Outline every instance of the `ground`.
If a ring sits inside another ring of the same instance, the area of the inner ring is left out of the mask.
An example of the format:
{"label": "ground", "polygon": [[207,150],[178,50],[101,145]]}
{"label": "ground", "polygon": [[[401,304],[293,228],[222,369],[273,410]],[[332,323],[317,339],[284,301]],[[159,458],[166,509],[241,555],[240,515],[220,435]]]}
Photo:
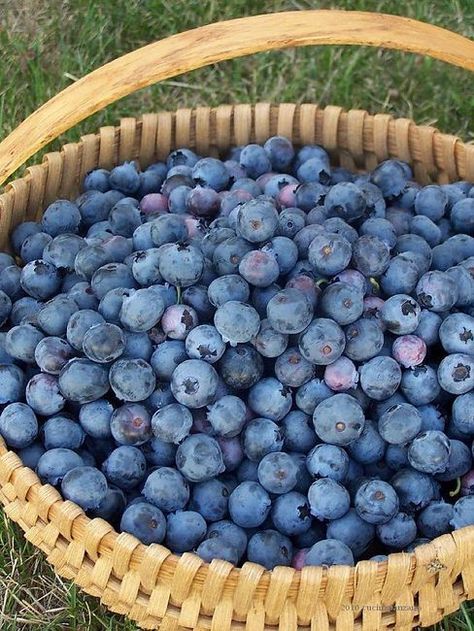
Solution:
{"label": "ground", "polygon": [[[470,0],[420,0],[413,2],[390,0],[342,0],[338,2],[302,0],[134,0],[74,0],[0,0],[0,139],[39,105],[72,82],[105,62],[142,45],[174,33],[217,20],[275,11],[314,8],[356,9],[400,14],[437,24],[472,37],[474,33],[474,2]],[[369,48],[335,47],[294,49],[257,55],[180,76],[126,98],[89,119],[53,144],[54,149],[67,140],[77,140],[81,134],[92,132],[102,125],[115,123],[121,116],[202,104],[266,101],[280,102],[291,101],[333,104],[414,118],[418,123],[429,123],[472,142],[474,138],[472,119],[474,104],[472,77],[468,72],[428,58],[391,51],[381,51]],[[45,631],[89,630],[131,631],[136,626],[118,616],[112,616],[92,598],[86,597],[71,584],[55,576],[41,554],[26,543],[20,531],[0,514],[0,628],[4,631],[27,631],[40,627]],[[441,623],[436,629],[474,631],[474,610],[466,605],[460,612]]]}

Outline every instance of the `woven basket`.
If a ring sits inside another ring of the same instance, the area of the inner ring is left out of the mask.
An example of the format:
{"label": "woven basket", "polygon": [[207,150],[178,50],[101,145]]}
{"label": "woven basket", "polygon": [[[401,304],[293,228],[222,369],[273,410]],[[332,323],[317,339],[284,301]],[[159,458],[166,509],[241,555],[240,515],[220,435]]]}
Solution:
{"label": "woven basket", "polygon": [[[56,488],[43,484],[0,439],[0,500],[8,517],[20,525],[29,541],[45,552],[57,572],[98,598],[112,611],[127,615],[144,628],[172,631],[297,631],[406,629],[433,624],[457,609],[462,601],[474,597],[474,527],[461,529],[417,548],[414,553],[390,554],[387,562],[360,561],[356,566],[306,567],[301,571],[281,566],[270,572],[251,562],[238,569],[219,559],[207,564],[190,552],[178,557],[161,545],[144,546],[130,534],[117,534],[105,520],[88,518],[78,506],[62,499]],[[331,106],[259,103],[255,105],[225,105],[215,108],[203,107],[123,119],[118,127],[107,127],[44,157],[43,163],[28,168],[25,176],[10,183],[0,197],[0,248],[8,247],[8,234],[19,221],[39,219],[43,210],[53,199],[76,196],[85,172],[98,166],[109,168],[125,160],[137,159],[143,167],[166,156],[174,147],[189,146],[204,154],[217,154],[234,145],[263,141],[274,133],[288,136],[296,144],[319,143],[328,150],[334,163],[350,169],[371,169],[385,158],[396,157],[412,164],[418,182],[446,182],[458,179],[474,180],[474,146],[409,120]],[[224,59],[272,48],[320,43],[364,44],[422,52],[474,71],[474,43],[448,31],[403,18],[354,12],[308,11],[260,16],[215,24],[177,35],[139,50],[109,64],[69,87],[33,114],[0,145],[0,183],[45,144],[82,119],[120,97],[153,82]]]}

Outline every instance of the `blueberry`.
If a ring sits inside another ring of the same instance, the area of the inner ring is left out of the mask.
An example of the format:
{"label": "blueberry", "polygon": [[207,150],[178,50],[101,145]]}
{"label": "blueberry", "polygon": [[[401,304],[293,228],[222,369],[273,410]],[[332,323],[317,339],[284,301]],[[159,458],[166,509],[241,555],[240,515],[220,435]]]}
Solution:
{"label": "blueberry", "polygon": [[[41,457],[45,452],[44,446],[38,441],[36,441],[24,448],[18,450],[18,455],[22,461],[23,465],[33,470],[36,470],[39,461]],[[80,466],[77,464],[73,466]]]}
{"label": "blueberry", "polygon": [[462,528],[466,526],[474,525],[474,496],[466,496],[458,499],[454,505],[453,514],[450,524],[456,529]]}
{"label": "blueberry", "polygon": [[68,321],[66,329],[66,337],[71,347],[78,351],[82,351],[83,341],[86,334],[91,328],[97,325],[103,324],[105,321],[101,314],[91,309],[81,309],[72,314]]}
{"label": "blueberry", "polygon": [[345,330],[346,343],[344,353],[347,357],[354,361],[362,362],[374,358],[381,350],[384,343],[384,337],[383,332],[378,324],[373,320],[362,318],[347,326]]}
{"label": "blueberry", "polygon": [[436,223],[444,216],[448,203],[448,197],[445,191],[439,185],[428,185],[419,190],[415,198],[414,207],[416,213],[427,217]]}
{"label": "blueberry", "polygon": [[206,187],[210,187],[219,192],[227,187],[229,180],[229,175],[223,163],[217,159],[208,157],[200,159],[192,166],[192,178],[196,184]]}
{"label": "blueberry", "polygon": [[370,360],[361,366],[360,371],[360,382],[362,390],[372,399],[380,401],[388,398],[395,393],[399,386],[402,378],[402,373],[399,364],[393,359],[389,357],[379,356]]}
{"label": "blueberry", "polygon": [[135,447],[131,446],[120,446],[115,449],[112,452],[104,462],[102,466],[102,470],[109,482],[126,491],[135,487],[145,478],[146,464],[145,457],[141,451]]}
{"label": "blueberry", "polygon": [[131,534],[136,537],[143,543],[147,545],[154,543],[161,543],[165,537],[166,527],[166,520],[161,510],[155,506],[145,502],[141,502],[130,506],[123,513],[120,524],[120,530]]}
{"label": "blueberry", "polygon": [[[56,376],[50,375],[45,373],[41,373],[33,376],[26,385],[25,395],[27,404],[38,414],[45,416],[54,415],[63,409],[66,403]],[[0,383],[4,383],[8,386],[8,381],[1,379]],[[0,376],[5,377],[1,373],[1,366],[0,369]],[[1,402],[9,402],[4,400]]]}
{"label": "blueberry", "polygon": [[297,289],[289,288],[276,293],[269,301],[267,307],[267,315],[269,324],[279,333],[288,334],[298,333],[304,330],[311,322],[313,315],[313,309],[310,302],[303,292]]}
{"label": "blueberry", "polygon": [[399,335],[413,333],[418,326],[421,312],[420,305],[408,295],[402,294],[396,294],[385,300],[380,313],[382,321],[388,330]]}
{"label": "blueberry", "polygon": [[119,359],[112,364],[109,373],[109,380],[110,386],[118,398],[124,401],[132,401],[134,402],[143,401],[149,397],[155,389],[156,379],[153,369],[147,362],[141,359]]}
{"label": "blueberry", "polygon": [[173,466],[175,462],[176,446],[171,443],[167,443],[156,438],[151,438],[149,441],[141,446],[143,452],[148,463],[153,466]]}
{"label": "blueberry", "polygon": [[127,195],[132,195],[138,191],[140,184],[140,177],[134,162],[130,161],[131,162],[125,162],[111,170],[109,176],[109,184],[111,188],[118,190]]}
{"label": "blueberry", "polygon": [[179,340],[166,340],[157,345],[150,359],[150,363],[158,379],[165,381],[170,381],[174,370],[179,364],[187,358],[184,343]]}
{"label": "blueberry", "polygon": [[316,433],[324,442],[340,446],[345,446],[356,440],[361,435],[365,421],[364,413],[359,403],[352,397],[347,394],[341,393],[322,401],[316,406],[313,416],[313,421]]}
{"label": "blueberry", "polygon": [[187,238],[187,232],[186,225],[182,216],[167,213],[157,217],[151,222],[150,234],[153,244],[157,247],[167,243],[181,242]]}
{"label": "blueberry", "polygon": [[305,452],[313,448],[317,441],[317,437],[314,431],[312,421],[310,416],[300,410],[293,410],[286,415],[282,421],[281,426],[284,439],[285,449],[290,451]]}
{"label": "blueberry", "polygon": [[459,312],[448,315],[442,322],[439,328],[439,338],[444,349],[448,353],[461,353],[474,354],[474,318],[466,313]]}
{"label": "blueberry", "polygon": [[[26,264],[21,270],[20,283],[22,289],[28,294],[38,300],[44,300],[50,297],[58,291],[61,283],[60,274],[55,266],[41,259],[36,259]],[[3,273],[7,273],[5,269]]]}
{"label": "blueberry", "polygon": [[209,562],[215,559],[220,559],[236,565],[239,559],[239,554],[236,548],[226,540],[219,536],[208,539],[206,539],[197,547],[196,552],[204,561]]}
{"label": "blueberry", "polygon": [[243,556],[247,547],[247,535],[243,529],[230,521],[226,520],[222,520],[217,522],[212,523],[207,530],[206,539],[213,539],[217,538],[221,541],[225,542],[230,546],[236,549],[239,558]]}
{"label": "blueberry", "polygon": [[317,404],[333,395],[334,394],[327,386],[322,379],[315,379],[307,382],[298,388],[295,395],[295,402],[299,409],[308,414],[313,414]]}
{"label": "blueberry", "polygon": [[85,436],[83,429],[78,423],[65,416],[57,415],[59,416],[50,417],[41,428],[41,433],[44,445],[47,450],[57,448],[64,448],[76,450],[82,446]]}
{"label": "blueberry", "polygon": [[144,444],[151,438],[152,432],[150,415],[144,406],[133,403],[127,403],[113,411],[110,421],[110,429],[113,437],[118,444],[136,446]]}
{"label": "blueberry", "polygon": [[451,521],[454,515],[453,506],[443,501],[432,501],[418,514],[417,521],[418,529],[423,536],[433,539],[451,531]]}
{"label": "blueberry", "polygon": [[379,164],[372,172],[370,176],[370,181],[377,186],[382,192],[385,199],[390,199],[399,197],[405,188],[408,179],[410,179],[404,167],[399,161],[390,159]]}
{"label": "blueberry", "polygon": [[412,516],[400,511],[387,522],[376,527],[377,537],[382,543],[390,548],[400,550],[404,548],[415,540],[417,533],[417,526]]}
{"label": "blueberry", "polygon": [[186,479],[192,482],[199,482],[207,480],[223,472],[225,467],[224,467],[221,450],[216,440],[211,437],[204,434],[194,434],[189,436],[182,442],[178,448],[176,456],[176,465],[178,469]]}
{"label": "blueberry", "polygon": [[325,316],[331,318],[341,325],[347,325],[357,320],[363,314],[363,302],[364,294],[361,290],[344,282],[335,282],[327,287],[322,294],[320,303],[320,307]]}
{"label": "blueberry", "polygon": [[306,458],[306,466],[310,475],[314,478],[329,478],[338,482],[342,482],[345,480],[349,466],[349,458],[346,452],[343,448],[328,444],[323,443],[315,446],[310,450]]}
{"label": "blueberry", "polygon": [[228,509],[228,499],[230,494],[228,489],[224,483],[220,480],[214,478],[209,480],[198,483],[194,485],[189,508],[200,513],[208,522],[215,522],[223,519],[227,515]]}
{"label": "blueberry", "polygon": [[248,389],[259,381],[263,373],[263,361],[261,355],[251,346],[247,344],[240,344],[235,347],[231,347],[227,348],[218,364],[219,372],[227,386],[239,391]]}
{"label": "blueberry", "polygon": [[82,404],[91,402],[104,396],[109,390],[108,368],[87,359],[80,359],[74,358],[67,362],[60,371],[58,379],[59,388],[63,396],[70,401],[75,401]]}
{"label": "blueberry", "polygon": [[352,248],[350,242],[342,236],[336,233],[322,232],[311,241],[308,251],[308,259],[315,272],[325,275],[332,276],[342,272],[348,265],[351,259],[352,253]]}
{"label": "blueberry", "polygon": [[77,206],[73,203],[67,200],[60,199],[49,205],[44,212],[42,217],[41,224],[43,231],[49,234],[53,237],[63,233],[77,233],[81,219],[81,215]]}
{"label": "blueberry", "polygon": [[243,238],[236,236],[230,237],[218,244],[214,251],[212,259],[215,270],[219,276],[230,274],[235,274],[238,270],[239,263],[244,255],[253,249],[251,244]]}
{"label": "blueberry", "polygon": [[260,325],[260,319],[255,309],[248,304],[238,301],[228,301],[218,308],[214,316],[214,325],[221,335],[224,341],[228,341],[233,345],[250,341],[258,332]]}
{"label": "blueberry", "polygon": [[394,488],[389,484],[381,480],[370,480],[363,483],[357,490],[354,501],[354,505],[357,512],[361,518],[369,523],[377,525],[386,523],[392,519],[398,511],[399,507],[399,500]]}
{"label": "blueberry", "polygon": [[404,468],[395,473],[390,482],[399,499],[400,510],[408,513],[412,513],[420,510],[429,504],[437,496],[437,484],[429,475],[410,468]]}
{"label": "blueberry", "polygon": [[35,359],[35,350],[38,344],[45,336],[35,327],[29,324],[24,324],[13,327],[7,332],[5,340],[5,351],[13,358],[28,363],[34,363]]}
{"label": "blueberry", "polygon": [[419,270],[416,264],[404,253],[396,255],[390,260],[387,267],[380,277],[380,285],[385,294],[389,296],[393,296],[397,294],[410,294],[415,288],[420,276]]}
{"label": "blueberry", "polygon": [[76,503],[85,510],[96,509],[106,497],[107,493],[107,482],[105,476],[95,468],[86,466],[79,466],[68,471],[64,476],[61,485],[61,492],[66,499]]}
{"label": "blueberry", "polygon": [[231,438],[239,435],[247,420],[247,409],[245,404],[240,397],[228,395],[218,399],[209,407],[207,417],[216,435],[226,438]]}
{"label": "blueberry", "polygon": [[143,490],[143,494],[147,501],[165,512],[172,512],[183,509],[189,501],[190,494],[188,482],[176,469],[168,467],[161,467],[150,473],[146,480]]}
{"label": "blueberry", "polygon": [[470,391],[474,386],[474,358],[470,355],[459,353],[454,353],[444,357],[439,364],[437,373],[439,383],[444,390],[454,395],[464,394]]}
{"label": "blueberry", "polygon": [[[11,244],[15,254],[20,255],[21,246],[26,239],[30,236],[38,233],[42,231],[41,223],[30,221],[20,223],[14,228],[10,237]],[[12,260],[11,264],[12,266],[14,262]]]}
{"label": "blueberry", "polygon": [[152,342],[149,336],[144,332],[137,332],[123,331],[124,345],[124,349],[121,356],[123,358],[139,358],[149,362],[151,358],[153,349]]}
{"label": "blueberry", "polygon": [[331,187],[325,199],[324,205],[329,217],[339,217],[350,222],[362,217],[366,209],[367,200],[363,190],[358,186],[350,182],[340,182]]}
{"label": "blueberry", "polygon": [[99,517],[109,522],[117,528],[119,527],[121,518],[127,503],[127,499],[124,492],[118,488],[108,488],[106,497],[96,509],[94,509],[89,512],[90,517]]}
{"label": "blueberry", "polygon": [[266,519],[269,514],[271,507],[271,501],[269,495],[259,483],[250,481],[240,483],[229,497],[229,511],[232,521],[239,526],[246,528],[253,528],[262,524]]}
{"label": "blueberry", "polygon": [[93,438],[104,439],[111,437],[111,417],[114,410],[112,404],[105,399],[99,399],[85,404],[80,407],[78,419],[84,431]]}
{"label": "blueberry", "polygon": [[320,520],[331,520],[340,518],[349,510],[350,504],[350,497],[348,491],[338,482],[330,478],[321,478],[312,483],[308,492],[308,498],[311,514]]}
{"label": "blueberry", "polygon": [[177,367],[173,373],[171,383],[171,387],[173,394],[178,402],[192,408],[199,408],[208,405],[213,399],[217,390],[218,380],[218,376],[214,368],[209,364],[201,360],[192,359],[184,361]]}
{"label": "blueberry", "polygon": [[353,459],[362,464],[367,465],[377,463],[383,459],[385,452],[386,445],[384,440],[377,430],[377,427],[373,421],[366,420],[363,430],[359,438],[357,439],[348,446],[348,452]]}
{"label": "blueberry", "polygon": [[[316,318],[311,323],[301,334],[299,338],[299,349],[304,358],[310,362],[317,365],[327,365],[332,363],[342,355],[345,345],[345,337],[343,332],[339,325],[331,319],[325,318]],[[275,326],[273,322],[271,326]]]}
{"label": "blueberry", "polygon": [[68,291],[68,295],[73,299],[81,310],[88,309],[97,309],[99,302],[93,292],[91,287],[89,283],[85,282],[78,282]]}
{"label": "blueberry", "polygon": [[359,380],[359,375],[355,366],[351,360],[341,355],[335,362],[326,366],[324,373],[324,380],[327,386],[336,392],[343,392],[355,388]]}
{"label": "blueberry", "polygon": [[247,551],[247,557],[250,562],[258,563],[269,570],[273,569],[277,566],[289,566],[293,553],[293,547],[289,538],[274,530],[268,529],[256,533],[249,539]]}
{"label": "blueberry", "polygon": [[203,517],[198,513],[194,511],[178,511],[174,513],[170,513],[167,517],[166,538],[166,545],[174,552],[180,553],[193,550],[205,537],[207,530],[207,526]]}
{"label": "blueberry", "polygon": [[17,449],[24,448],[32,444],[38,435],[38,422],[35,413],[31,407],[23,403],[15,402],[5,406],[0,415],[0,434],[4,439],[7,445]]}
{"label": "blueberry", "polygon": [[325,566],[340,565],[354,565],[354,557],[350,548],[345,544],[339,540],[327,538],[321,541],[317,542],[310,548],[305,557],[305,565]]}
{"label": "blueberry", "polygon": [[84,336],[83,343],[83,353],[91,360],[98,363],[108,363],[116,359],[121,356],[125,347],[125,343],[122,330],[117,325],[106,323],[102,323],[94,326],[88,330]]}
{"label": "blueberry", "polygon": [[136,282],[128,266],[122,263],[108,263],[97,270],[93,275],[91,281],[91,288],[96,296],[100,301],[110,290],[117,289],[131,289],[136,287]]}
{"label": "blueberry", "polygon": [[422,428],[422,418],[418,409],[412,405],[406,403],[402,403],[391,407],[384,413],[380,417],[378,421],[378,430],[383,439],[391,444],[400,445],[404,445],[416,437]]}
{"label": "blueberry", "polygon": [[289,492],[295,487],[297,480],[297,468],[291,456],[284,452],[273,452],[264,456],[260,462],[257,473],[259,482],[267,491],[278,495]]}
{"label": "blueberry", "polygon": [[166,308],[161,319],[161,326],[164,334],[169,338],[179,340],[185,340],[188,334],[198,323],[198,317],[196,311],[191,307],[181,304],[173,304]]}
{"label": "blueberry", "polygon": [[280,451],[283,445],[283,439],[276,423],[266,418],[256,418],[249,422],[244,429],[243,438],[243,445],[245,454],[250,460],[258,462],[268,453]]}
{"label": "blueberry", "polygon": [[435,312],[440,312],[447,311],[453,307],[457,300],[458,296],[458,291],[455,280],[445,272],[434,270],[423,275],[417,284],[416,289],[417,300],[421,306]]}
{"label": "blueberry", "polygon": [[292,239],[305,225],[305,213],[299,209],[291,207],[284,209],[279,215],[278,222],[277,234]]}
{"label": "blueberry", "polygon": [[203,360],[209,363],[213,364],[221,358],[225,351],[226,345],[217,329],[211,325],[206,324],[195,327],[189,334],[186,339],[185,344],[186,353],[189,358]]}
{"label": "blueberry", "polygon": [[177,286],[186,287],[197,283],[203,273],[204,258],[200,250],[193,245],[176,243],[169,243],[164,245],[160,248],[159,263],[159,270],[161,275],[165,281]]}
{"label": "blueberry", "polygon": [[80,455],[69,449],[61,448],[55,448],[44,452],[39,459],[37,465],[37,472],[42,482],[56,486],[60,484],[66,473],[78,467],[82,467],[84,463]]}
{"label": "blueberry", "polygon": [[409,402],[416,406],[425,405],[430,403],[436,399],[440,392],[440,385],[435,370],[431,367],[427,365],[421,365],[404,371],[402,376],[401,385],[402,392]]}
{"label": "blueberry", "polygon": [[373,525],[368,523],[359,517],[355,509],[351,508],[343,516],[328,523],[326,537],[340,542],[347,546],[352,552],[357,557],[361,556],[368,547],[374,538],[375,534],[375,529]]}
{"label": "blueberry", "polygon": [[[20,253],[22,260],[26,263],[42,257],[43,251],[47,244],[52,240],[52,236],[45,232],[38,232],[40,233],[35,233],[27,237],[22,243]],[[13,260],[10,264],[14,264]]]}
{"label": "blueberry", "polygon": [[154,286],[132,291],[129,296],[124,296],[119,316],[120,320],[124,327],[133,332],[144,332],[154,327],[159,321],[165,309],[165,305],[159,294],[154,291]]}
{"label": "blueberry", "polygon": [[433,474],[437,473],[441,473],[446,470],[449,460],[450,452],[451,448],[449,440],[444,433],[436,430],[431,430],[419,434],[412,442],[408,450],[408,459],[411,466],[420,471]]}
{"label": "blueberry", "polygon": [[250,388],[248,398],[248,404],[255,413],[260,416],[277,421],[282,419],[290,411],[292,404],[292,397],[289,388],[276,379],[271,377],[262,379]]}
{"label": "blueberry", "polygon": [[153,435],[157,438],[163,441],[178,444],[184,440],[189,434],[193,422],[191,412],[184,406],[177,403],[173,403],[163,407],[155,412],[151,420]]}
{"label": "blueberry", "polygon": [[472,216],[474,208],[474,201],[472,197],[471,198],[458,200],[452,207],[450,217],[451,223],[454,229],[458,233],[462,233],[472,235],[474,234],[474,228]]}

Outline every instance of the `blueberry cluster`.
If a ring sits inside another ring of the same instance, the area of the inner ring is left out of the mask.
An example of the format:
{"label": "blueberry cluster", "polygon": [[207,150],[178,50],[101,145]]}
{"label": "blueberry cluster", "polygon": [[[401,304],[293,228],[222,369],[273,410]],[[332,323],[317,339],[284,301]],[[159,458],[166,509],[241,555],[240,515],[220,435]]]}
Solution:
{"label": "blueberry cluster", "polygon": [[140,172],[132,162],[86,174],[83,193],[74,201],[57,200],[46,209],[40,222],[21,222],[10,236],[13,254],[0,253],[0,434],[27,466],[93,517],[101,517],[146,544],[162,542],[176,553],[194,550],[206,561],[218,558],[237,564],[249,559],[266,567],[350,564],[361,558],[385,559],[390,550],[408,550],[435,537],[474,522],[474,472],[471,459],[474,434],[474,187],[466,182],[420,187],[406,163],[388,159],[366,175],[331,167],[328,154],[319,146],[294,147],[285,137],[273,136],[263,146],[252,144],[232,150],[227,160],[199,156],[185,147]]}

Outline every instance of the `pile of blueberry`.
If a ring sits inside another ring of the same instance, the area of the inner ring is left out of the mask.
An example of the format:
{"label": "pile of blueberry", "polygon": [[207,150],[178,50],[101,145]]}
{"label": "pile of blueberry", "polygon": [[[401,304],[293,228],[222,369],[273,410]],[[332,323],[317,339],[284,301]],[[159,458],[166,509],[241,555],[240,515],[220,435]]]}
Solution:
{"label": "pile of blueberry", "polygon": [[101,517],[147,544],[162,543],[176,553],[195,550],[206,562],[218,557],[238,565],[246,560],[266,566],[352,564],[359,558],[385,559],[389,551],[408,550],[451,530],[474,523],[474,473],[471,454],[474,435],[474,186],[466,182],[420,187],[406,163],[388,159],[366,175],[331,167],[328,155],[319,145],[295,149],[288,139],[276,136],[261,145],[252,144],[232,150],[227,160],[199,156],[184,147],[141,172],[132,162],[87,173],[81,195],[74,202],[58,199],[47,208],[40,222],[21,222],[10,236],[14,255],[0,253],[0,434],[27,466],[93,517]]}

